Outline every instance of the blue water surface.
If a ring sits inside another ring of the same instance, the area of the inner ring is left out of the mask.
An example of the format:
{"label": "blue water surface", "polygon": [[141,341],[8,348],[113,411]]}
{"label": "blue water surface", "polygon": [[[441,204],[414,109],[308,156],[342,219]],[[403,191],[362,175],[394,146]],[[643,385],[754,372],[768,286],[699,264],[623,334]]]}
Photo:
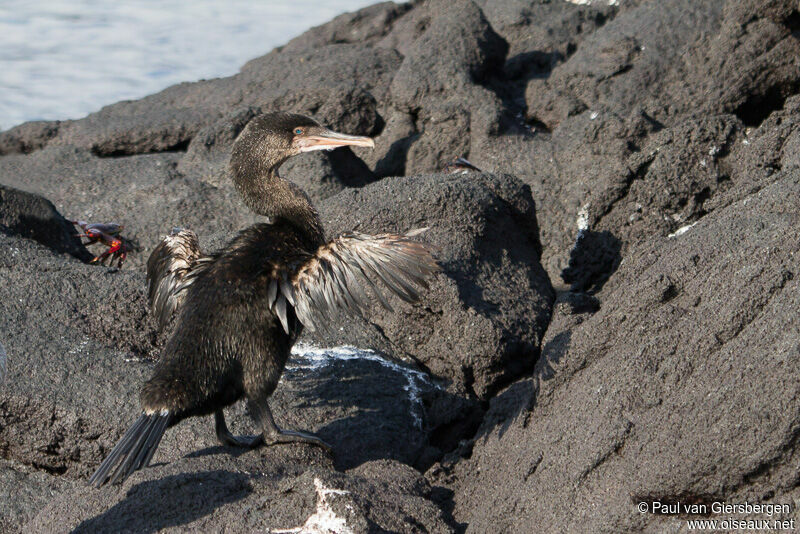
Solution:
{"label": "blue water surface", "polygon": [[266,53],[313,26],[324,23],[339,14],[372,4],[376,0],[327,0],[323,2],[307,0],[41,0],[1,0],[0,5],[0,130],[30,120],[79,118],[119,100],[140,98],[179,82],[233,75],[248,60]]}

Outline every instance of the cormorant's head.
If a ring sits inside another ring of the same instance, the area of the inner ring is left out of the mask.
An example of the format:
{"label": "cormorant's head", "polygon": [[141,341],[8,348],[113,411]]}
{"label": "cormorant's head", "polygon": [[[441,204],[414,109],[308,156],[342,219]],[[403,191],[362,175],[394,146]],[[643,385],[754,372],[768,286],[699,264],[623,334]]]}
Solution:
{"label": "cormorant's head", "polygon": [[304,115],[277,112],[261,115],[252,119],[242,132],[234,145],[231,162],[235,169],[245,170],[244,165],[250,170],[263,169],[276,169],[289,157],[305,152],[317,150],[330,150],[343,146],[351,146],[374,147],[374,141],[368,137],[354,136],[336,132],[324,127],[314,120]]}
{"label": "cormorant's head", "polygon": [[233,181],[243,200],[254,212],[271,217],[278,215],[288,217],[287,212],[294,210],[292,217],[303,219],[306,226],[315,226],[321,235],[318,218],[307,196],[299,187],[288,182],[274,180],[278,169],[289,157],[305,152],[317,150],[330,150],[343,146],[357,146],[374,147],[374,141],[370,138],[343,134],[329,130],[310,118],[302,115],[285,113],[270,113],[256,117],[249,122],[234,143],[230,161]]}

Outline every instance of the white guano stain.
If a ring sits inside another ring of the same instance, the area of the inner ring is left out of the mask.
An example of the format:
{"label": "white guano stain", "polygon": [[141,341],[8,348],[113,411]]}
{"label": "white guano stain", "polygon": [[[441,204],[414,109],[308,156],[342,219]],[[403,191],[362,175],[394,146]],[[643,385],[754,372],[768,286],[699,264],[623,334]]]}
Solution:
{"label": "white guano stain", "polygon": [[578,216],[576,222],[579,232],[579,234],[588,230],[589,224],[588,210],[589,204],[583,205],[578,212]]}
{"label": "white guano stain", "polygon": [[673,233],[668,235],[667,237],[670,238],[674,238],[684,234],[689,231],[692,227],[696,225],[698,221],[695,222],[689,225],[684,226],[680,228]]}
{"label": "white guano stain", "polygon": [[330,500],[333,496],[350,494],[348,491],[326,488],[319,478],[315,478],[314,483],[317,494],[317,508],[314,514],[310,516],[302,526],[288,529],[274,529],[270,532],[274,534],[355,534],[354,530],[348,525],[345,519],[337,515],[332,508]]}
{"label": "white guano stain", "polygon": [[588,213],[589,203],[587,203],[582,206],[578,212],[576,223],[578,230],[575,241],[574,246],[577,246],[578,242],[583,238],[589,227],[589,218]]}

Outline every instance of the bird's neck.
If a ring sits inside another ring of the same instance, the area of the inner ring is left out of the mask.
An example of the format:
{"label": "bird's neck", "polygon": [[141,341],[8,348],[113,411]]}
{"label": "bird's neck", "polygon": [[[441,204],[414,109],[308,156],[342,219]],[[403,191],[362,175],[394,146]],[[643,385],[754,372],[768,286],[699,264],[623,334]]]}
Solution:
{"label": "bird's neck", "polygon": [[324,232],[320,217],[309,198],[301,188],[279,176],[278,171],[279,164],[271,168],[262,168],[259,176],[249,176],[240,174],[234,169],[234,182],[244,202],[253,212],[268,217],[274,222],[283,221],[289,223],[308,238],[313,244],[322,244],[324,240]]}

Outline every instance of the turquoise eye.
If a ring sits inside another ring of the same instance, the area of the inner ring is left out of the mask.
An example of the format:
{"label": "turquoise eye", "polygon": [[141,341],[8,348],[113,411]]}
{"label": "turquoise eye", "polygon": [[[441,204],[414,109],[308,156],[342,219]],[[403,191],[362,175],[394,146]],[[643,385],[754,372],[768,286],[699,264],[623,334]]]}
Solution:
{"label": "turquoise eye", "polygon": [[301,128],[296,128],[294,131],[295,134],[297,135],[301,135],[303,133],[303,129]]}

